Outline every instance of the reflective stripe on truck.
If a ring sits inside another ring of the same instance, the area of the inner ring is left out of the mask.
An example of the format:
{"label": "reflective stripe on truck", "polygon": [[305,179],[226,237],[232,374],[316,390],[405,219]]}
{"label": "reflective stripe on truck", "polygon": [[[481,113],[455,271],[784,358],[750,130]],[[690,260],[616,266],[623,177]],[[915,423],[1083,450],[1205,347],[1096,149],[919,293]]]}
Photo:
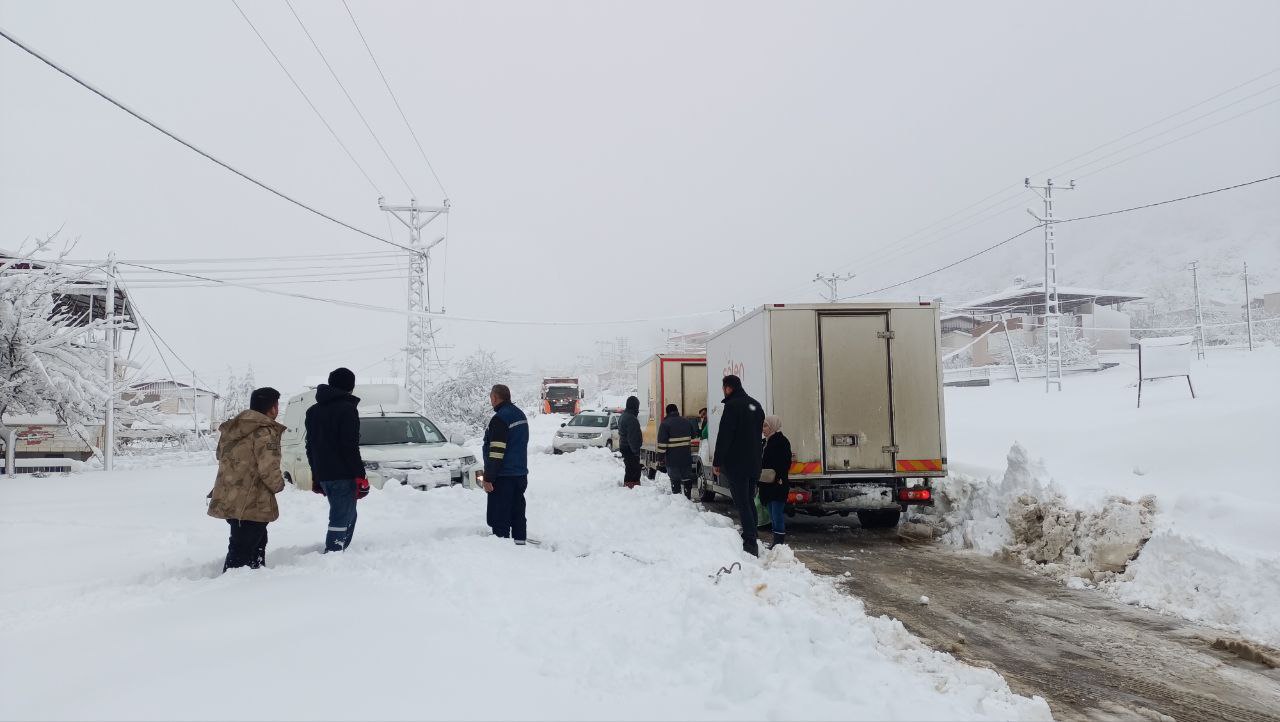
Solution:
{"label": "reflective stripe on truck", "polygon": [[906,460],[900,459],[896,461],[896,471],[943,471],[943,459],[926,459]]}

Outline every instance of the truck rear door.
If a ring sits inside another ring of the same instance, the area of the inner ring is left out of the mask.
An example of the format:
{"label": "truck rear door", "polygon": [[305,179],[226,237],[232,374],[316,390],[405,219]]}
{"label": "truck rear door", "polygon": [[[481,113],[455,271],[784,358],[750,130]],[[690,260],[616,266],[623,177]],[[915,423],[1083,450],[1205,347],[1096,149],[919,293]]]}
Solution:
{"label": "truck rear door", "polygon": [[708,387],[707,369],[705,364],[685,363],[681,367],[681,392],[680,413],[686,417],[694,417],[706,403]]}
{"label": "truck rear door", "polygon": [[819,330],[824,466],[826,473],[879,471],[892,472],[894,468],[893,454],[888,450],[893,444],[889,368],[888,314],[824,314],[819,316]]}

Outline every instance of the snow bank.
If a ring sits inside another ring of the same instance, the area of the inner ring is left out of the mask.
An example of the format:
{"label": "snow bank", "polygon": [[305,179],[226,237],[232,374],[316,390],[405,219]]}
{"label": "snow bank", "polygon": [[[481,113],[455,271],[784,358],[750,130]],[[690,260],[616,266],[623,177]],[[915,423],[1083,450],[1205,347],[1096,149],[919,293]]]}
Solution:
{"label": "snow bank", "polygon": [[[1040,384],[1002,384],[986,389],[947,389],[948,432],[953,474],[938,485],[938,505],[931,513],[945,543],[990,554],[1007,554],[1079,585],[1094,584],[1117,598],[1235,632],[1276,647],[1280,639],[1280,541],[1272,531],[1280,512],[1280,475],[1269,449],[1280,426],[1280,349],[1265,348],[1253,353],[1215,349],[1192,369],[1199,399],[1191,399],[1184,386],[1158,384],[1146,391],[1143,410],[1134,408],[1135,371],[1121,355],[1121,367],[1089,376],[1069,377],[1061,394],[1045,394]],[[1043,462],[1030,458],[1028,447],[1052,461],[1052,479]]]}
{"label": "snow bank", "polygon": [[[561,456],[534,455],[529,498],[531,532],[542,544],[523,548],[485,535],[483,493],[455,488],[418,492],[397,486],[362,500],[353,547],[343,555],[319,554],[327,510],[322,497],[289,489],[281,496],[282,520],[270,527],[269,569],[219,574],[226,524],[204,517],[203,498],[214,476],[212,467],[176,467],[59,477],[0,488],[0,614],[0,718],[266,719],[295,718],[819,719],[1049,719],[1045,702],[1014,695],[995,672],[968,666],[921,644],[894,620],[867,618],[859,602],[809,572],[783,548],[758,560],[743,555],[729,520],[652,486],[619,489],[620,464],[600,449]],[[554,420],[535,423],[540,438],[559,426]]]}

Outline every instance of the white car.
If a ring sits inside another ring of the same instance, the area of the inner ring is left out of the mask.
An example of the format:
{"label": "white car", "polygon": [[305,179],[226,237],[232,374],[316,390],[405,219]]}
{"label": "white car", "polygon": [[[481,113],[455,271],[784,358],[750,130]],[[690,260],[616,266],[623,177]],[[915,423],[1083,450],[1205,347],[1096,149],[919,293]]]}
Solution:
{"label": "white car", "polygon": [[[352,394],[361,399],[358,407],[360,419],[360,451],[371,486],[381,490],[388,482],[424,489],[458,484],[471,488],[477,487],[483,470],[474,453],[449,442],[432,422],[413,410],[404,398],[404,390],[394,385],[367,385],[356,387]],[[311,490],[313,481],[306,453],[305,413],[315,402],[315,391],[311,390],[290,398],[281,420],[287,428],[282,437],[282,469],[286,480],[303,490]]]}
{"label": "white car", "polygon": [[553,453],[560,454],[587,447],[602,447],[612,450],[617,447],[617,415],[604,411],[583,411],[572,418],[557,431],[552,443]]}

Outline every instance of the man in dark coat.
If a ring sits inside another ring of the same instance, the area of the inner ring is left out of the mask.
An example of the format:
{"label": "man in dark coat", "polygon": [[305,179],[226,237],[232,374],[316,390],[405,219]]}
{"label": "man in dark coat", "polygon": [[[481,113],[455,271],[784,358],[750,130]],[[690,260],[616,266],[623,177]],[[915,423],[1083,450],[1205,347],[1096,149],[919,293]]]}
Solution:
{"label": "man in dark coat", "polygon": [[306,450],[313,481],[313,490],[326,496],[330,506],[329,522],[325,543],[325,552],[344,551],[352,541],[357,515],[356,500],[368,493],[369,485],[360,452],[360,425],[358,407],[360,399],[351,394],[355,385],[355,373],[345,368],[338,368],[329,374],[328,384],[320,384],[316,391],[316,403],[307,410],[305,418]]}
{"label": "man in dark coat", "polygon": [[758,555],[757,519],[755,508],[756,489],[761,469],[764,412],[762,406],[744,391],[740,378],[734,374],[723,377],[724,409],[717,435],[713,459],[713,472],[726,481],[737,509],[742,528],[743,550],[753,555]]}
{"label": "man in dark coat", "polygon": [[681,493],[682,485],[686,496],[691,498],[692,484],[692,444],[695,431],[692,422],[680,415],[678,407],[673,403],[666,406],[666,416],[658,428],[657,441],[657,451],[660,459],[664,464],[670,481],[673,494]]}
{"label": "man in dark coat", "polygon": [[483,487],[487,494],[487,522],[496,537],[514,538],[515,545],[525,545],[527,541],[526,501],[525,495],[528,483],[527,450],[529,431],[526,416],[511,400],[509,386],[498,384],[491,387],[490,402],[494,412],[483,439],[482,453],[485,467]]}
{"label": "man in dark coat", "polygon": [[625,409],[619,419],[619,448],[624,461],[624,485],[628,488],[633,488],[640,483],[641,466],[639,460],[643,442],[643,436],[640,424],[638,420],[639,406],[639,399],[635,396],[629,396],[626,402]]}

